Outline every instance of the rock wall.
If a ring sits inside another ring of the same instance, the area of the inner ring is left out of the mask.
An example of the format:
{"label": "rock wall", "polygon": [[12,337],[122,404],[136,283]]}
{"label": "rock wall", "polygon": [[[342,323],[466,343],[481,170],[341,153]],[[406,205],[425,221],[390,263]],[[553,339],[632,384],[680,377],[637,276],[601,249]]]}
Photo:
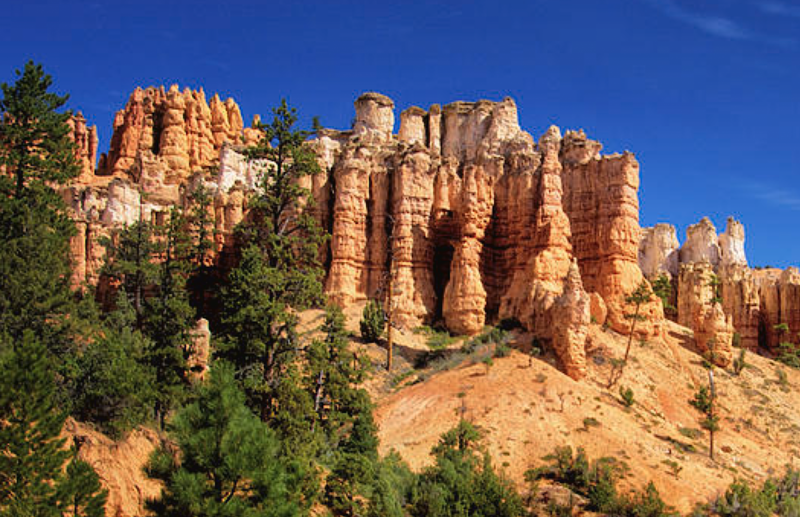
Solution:
{"label": "rock wall", "polygon": [[109,491],[105,509],[105,516],[140,516],[148,514],[145,507],[147,501],[161,497],[162,482],[149,478],[144,470],[149,461],[151,453],[164,443],[163,438],[154,431],[146,428],[135,429],[119,440],[115,441],[91,428],[70,418],[65,424],[64,433],[69,445],[74,445],[78,450],[78,457],[92,466],[97,474],[103,487]]}
{"label": "rock wall", "polygon": [[73,257],[73,284],[96,283],[105,252],[99,241],[114,229],[141,220],[152,221],[164,216],[175,205],[187,207],[191,191],[202,182],[214,198],[214,219],[216,223],[218,252],[231,243],[232,228],[244,217],[246,198],[255,187],[264,165],[249,162],[240,154],[231,150],[235,143],[256,143],[262,132],[256,128],[260,119],[257,115],[252,128],[243,128],[240,109],[232,99],[222,100],[216,95],[207,103],[203,90],[179,89],[176,84],[167,90],[163,87],[138,88],[132,93],[126,106],[116,114],[109,152],[101,156],[99,165],[95,167],[97,148],[96,127],[87,128],[85,119],[80,113],[71,120],[71,134],[77,145],[76,153],[82,168],[81,174],[62,194],[76,222],[77,232],[71,242]]}
{"label": "rock wall", "polygon": [[74,141],[76,149],[75,157],[80,167],[79,181],[90,179],[95,173],[97,161],[98,141],[97,129],[96,126],[87,127],[86,120],[80,111],[76,115],[68,120],[68,124],[70,127],[69,137]]}
{"label": "rock wall", "polygon": [[[565,135],[561,153],[564,170],[564,206],[571,223],[573,249],[579,263],[584,285],[587,291],[602,295],[608,309],[608,323],[616,331],[627,333],[632,321],[625,315],[631,311],[624,300],[645,280],[638,263],[638,253],[640,240],[639,209],[637,193],[639,185],[639,165],[632,153],[600,156],[601,144],[587,139],[583,132],[569,132]],[[660,302],[654,300],[641,307],[640,312],[647,319],[636,326],[636,332],[643,337],[659,334],[663,313]]]}
{"label": "rock wall", "polygon": [[[702,336],[703,332],[698,314],[706,314],[701,319],[708,325],[713,318],[721,329],[723,319],[716,313],[711,319],[712,299],[719,296],[724,319],[730,320],[735,332],[739,334],[741,346],[754,350],[760,347],[775,350],[782,339],[797,343],[800,330],[800,301],[797,294],[800,280],[793,267],[783,272],[774,269],[754,270],[748,267],[744,246],[745,232],[742,223],[728,217],[725,231],[718,235],[712,222],[704,217],[700,222],[687,228],[687,239],[678,252],[677,266],[680,274],[672,279],[677,289],[678,323],[694,329],[696,334]],[[647,277],[652,280],[662,272],[671,272],[676,265],[675,257],[677,245],[674,226],[659,224],[652,228],[645,228],[640,245],[639,262]],[[773,327],[786,322],[791,332],[782,334]],[[716,294],[711,287],[712,274],[720,285]]]}
{"label": "rock wall", "polygon": [[[302,180],[317,201],[311,209],[333,236],[324,257],[329,265],[325,287],[332,301],[345,305],[369,298],[386,299],[391,280],[394,321],[407,328],[441,320],[454,333],[473,334],[501,318],[516,318],[556,350],[567,373],[577,378],[585,371],[584,340],[591,313],[623,333],[631,326],[624,299],[645,279],[637,262],[639,250],[638,198],[639,166],[632,154],[600,156],[601,145],[580,132],[562,133],[553,126],[537,141],[519,127],[516,103],[508,97],[502,101],[455,102],[444,106],[410,107],[401,113],[399,132],[394,134],[394,102],[373,91],[355,100],[355,122],[351,131],[322,130],[310,144],[317,152],[322,173]],[[189,193],[201,183],[212,193],[217,231],[217,260],[234,246],[233,229],[246,215],[247,201],[266,165],[249,162],[233,144],[258,140],[257,119],[249,130],[243,129],[240,112],[233,101],[205,100],[204,92],[169,88],[137,89],[115,119],[111,147],[94,177],[82,179],[65,192],[80,229],[73,245],[76,262],[76,281],[95,281],[102,254],[95,238],[140,219],[158,219],[173,205],[188,206]],[[649,320],[637,326],[637,334],[657,334],[662,316],[659,303],[649,303],[642,310]]]}
{"label": "rock wall", "polygon": [[176,84],[167,90],[163,87],[137,88],[131,95],[125,108],[116,114],[113,125],[114,130],[108,154],[101,159],[99,175],[131,175],[131,168],[135,165],[140,154],[148,151],[165,163],[166,183],[173,183],[185,180],[191,172],[210,165],[217,159],[220,148],[226,143],[240,143],[244,141],[244,131],[242,118],[239,108],[231,98],[223,102],[216,94],[208,103],[202,89],[196,91],[186,88],[181,92]]}

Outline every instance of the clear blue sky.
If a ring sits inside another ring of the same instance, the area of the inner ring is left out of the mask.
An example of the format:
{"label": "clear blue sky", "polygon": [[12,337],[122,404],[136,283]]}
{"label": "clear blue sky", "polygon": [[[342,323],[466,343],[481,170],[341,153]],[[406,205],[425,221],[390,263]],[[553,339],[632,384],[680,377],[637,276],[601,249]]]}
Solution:
{"label": "clear blue sky", "polygon": [[113,113],[122,107],[133,87],[176,83],[236,98],[248,122],[253,113],[266,113],[285,95],[307,118],[317,114],[327,127],[348,128],[353,115],[352,101],[363,91],[376,90],[393,97],[399,111],[409,106],[511,96],[518,102],[522,126],[537,138],[551,123],[566,129],[582,128],[610,152],[633,150],[641,161],[641,224],[675,223],[682,243],[686,227],[707,214],[721,230],[728,214],[743,220],[747,233],[747,252],[751,264],[787,266],[800,263],[800,36],[800,0],[587,0],[338,2],[150,1],[9,1],[4,5],[0,44],[0,81],[13,81],[13,71],[29,59],[43,63],[59,91],[71,93],[70,108],[81,110],[100,130],[102,151],[108,148]]}

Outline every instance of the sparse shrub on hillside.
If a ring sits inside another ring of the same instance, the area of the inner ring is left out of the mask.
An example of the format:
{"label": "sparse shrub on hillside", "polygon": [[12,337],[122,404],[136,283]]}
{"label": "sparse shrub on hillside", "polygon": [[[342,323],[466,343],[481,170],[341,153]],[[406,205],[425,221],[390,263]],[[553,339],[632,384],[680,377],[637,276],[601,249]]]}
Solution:
{"label": "sparse shrub on hillside", "polygon": [[619,363],[619,367],[613,365],[607,388],[612,388],[621,378],[626,364],[628,360],[637,322],[644,321],[645,317],[640,314],[641,306],[649,302],[652,298],[652,292],[646,280],[642,280],[638,287],[628,296],[625,299],[626,304],[634,307],[634,312],[625,314],[625,317],[631,321],[629,332],[628,340],[624,356],[621,363]]}
{"label": "sparse shrub on hillside", "polygon": [[511,349],[509,345],[505,343],[498,343],[496,346],[493,354],[495,358],[501,358],[506,357],[511,354]]}
{"label": "sparse shrub on hillside", "polygon": [[590,462],[583,448],[578,448],[575,454],[570,446],[557,448],[554,453],[543,458],[551,464],[526,472],[526,479],[548,478],[565,485],[575,492],[588,498],[589,502],[585,510],[626,517],[659,517],[671,515],[672,510],[664,502],[653,484],[649,483],[643,491],[625,495],[618,492],[617,482],[628,473],[628,465],[613,458],[606,457]]}
{"label": "sparse shrub on hillside", "polygon": [[669,300],[672,293],[672,284],[669,276],[663,273],[653,282],[653,293],[661,300],[665,315],[674,315],[677,310],[674,306],[669,303]]}
{"label": "sparse shrub on hillside", "polygon": [[733,370],[735,375],[740,375],[741,373],[748,365],[746,361],[746,354],[747,350],[744,348],[740,348],[738,356],[734,359],[732,364]]}
{"label": "sparse shrub on hillside", "polygon": [[776,374],[778,378],[778,383],[783,390],[787,390],[789,385],[788,378],[786,371],[781,368],[776,369]]}
{"label": "sparse shrub on hillside", "polygon": [[661,462],[669,467],[671,474],[676,478],[674,479],[679,479],[679,475],[683,468],[677,461],[673,460],[664,460]]}
{"label": "sparse shrub on hillside", "polygon": [[485,366],[486,368],[486,375],[488,375],[491,367],[493,366],[493,360],[491,356],[488,356],[483,358],[482,362]]}
{"label": "sparse shrub on hillside", "polygon": [[447,347],[454,343],[457,339],[446,330],[441,330],[425,325],[415,328],[414,333],[423,335],[427,337],[426,344],[432,350],[439,350]]}
{"label": "sparse shrub on hillside", "polygon": [[765,481],[760,489],[753,488],[742,480],[735,480],[723,494],[710,503],[705,505],[698,505],[693,515],[710,515],[724,517],[737,517],[741,516],[766,517],[774,515],[792,517],[800,515],[800,472],[788,467],[782,478],[771,478]]}
{"label": "sparse shrub on hillside", "polygon": [[719,416],[715,414],[715,397],[713,383],[710,389],[705,386],[700,387],[694,396],[695,397],[688,402],[704,416],[700,422],[701,426],[709,432],[709,458],[714,459],[714,433],[719,430]]}
{"label": "sparse shrub on hillside", "polygon": [[480,334],[472,338],[462,346],[462,351],[466,353],[474,353],[480,346],[493,344],[498,345],[506,345],[509,337],[509,335],[507,331],[499,327],[490,327]]}
{"label": "sparse shrub on hillside", "polygon": [[624,406],[629,408],[632,407],[635,401],[634,398],[634,393],[632,389],[628,387],[620,387],[619,393]]}
{"label": "sparse shrub on hillside", "polygon": [[776,358],[779,362],[796,369],[800,369],[800,349],[794,344],[790,342],[781,342],[779,345],[779,352]]}
{"label": "sparse shrub on hillside", "polygon": [[385,327],[385,313],[380,303],[376,300],[369,300],[365,306],[362,313],[362,318],[360,321],[360,330],[362,338],[367,342],[373,343],[377,343],[383,335]]}

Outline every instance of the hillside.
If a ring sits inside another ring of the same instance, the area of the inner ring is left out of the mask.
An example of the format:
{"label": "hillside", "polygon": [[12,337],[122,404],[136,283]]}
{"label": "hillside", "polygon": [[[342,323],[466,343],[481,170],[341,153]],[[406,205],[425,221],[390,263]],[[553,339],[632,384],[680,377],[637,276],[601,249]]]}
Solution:
{"label": "hillside", "polygon": [[[747,354],[748,367],[738,376],[719,368],[715,370],[722,418],[721,430],[717,433],[714,462],[707,457],[708,434],[699,427],[699,413],[688,403],[699,384],[708,382],[701,358],[694,349],[690,330],[671,323],[665,336],[634,344],[630,362],[619,385],[631,388],[636,396],[633,408],[625,408],[616,389],[605,389],[611,368],[609,358],[623,356],[627,338],[597,325],[590,326],[589,370],[586,380],[577,382],[557,370],[552,353],[530,361],[528,355],[516,349],[507,357],[494,359],[491,367],[469,359],[451,369],[437,373],[416,384],[412,380],[377,397],[382,451],[396,450],[416,469],[431,463],[430,450],[442,433],[456,424],[460,414],[485,431],[488,448],[496,462],[513,480],[521,483],[525,470],[544,464],[541,458],[563,445],[585,448],[590,458],[612,456],[625,461],[631,468],[626,484],[639,488],[652,479],[666,501],[683,513],[720,493],[737,477],[755,481],[782,473],[785,465],[794,464],[800,451],[798,400],[800,372],[755,354]],[[527,348],[532,337],[526,333],[514,335],[513,346]],[[677,477],[668,463],[675,461],[681,468]]]}

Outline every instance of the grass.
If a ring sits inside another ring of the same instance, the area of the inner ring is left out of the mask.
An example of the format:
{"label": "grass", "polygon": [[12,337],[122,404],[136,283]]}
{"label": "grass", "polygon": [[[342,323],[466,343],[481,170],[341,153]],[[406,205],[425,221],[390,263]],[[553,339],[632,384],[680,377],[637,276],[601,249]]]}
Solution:
{"label": "grass", "polygon": [[703,432],[701,430],[694,428],[688,428],[682,427],[678,429],[679,433],[688,438],[694,440],[698,439],[703,436]]}

